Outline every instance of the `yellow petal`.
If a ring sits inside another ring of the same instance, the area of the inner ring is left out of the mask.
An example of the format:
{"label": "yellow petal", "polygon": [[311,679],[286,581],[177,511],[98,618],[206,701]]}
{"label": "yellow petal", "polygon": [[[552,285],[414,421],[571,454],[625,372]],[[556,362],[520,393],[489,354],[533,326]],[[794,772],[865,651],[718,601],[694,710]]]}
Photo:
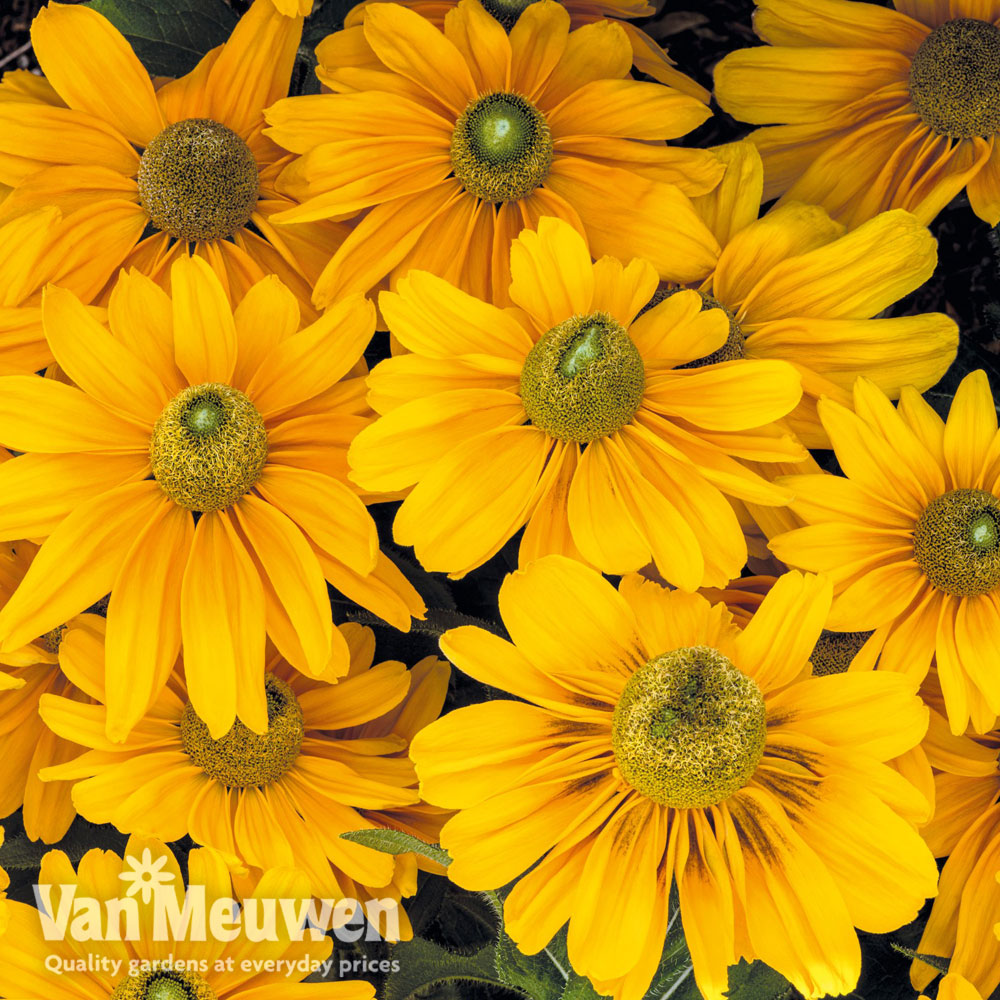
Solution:
{"label": "yellow petal", "polygon": [[46,77],[70,107],[90,113],[118,130],[134,144],[144,148],[166,125],[157,103],[149,76],[123,36],[105,17],[84,6],[53,3],[40,12],[32,25],[31,37],[36,55]]}
{"label": "yellow petal", "polygon": [[526,230],[512,244],[510,252],[512,282],[510,288],[510,298],[528,313],[544,331],[573,316],[590,313],[594,290],[594,276],[590,253],[584,238],[564,221],[546,217],[539,220],[538,232]]}
{"label": "yellow petal", "polygon": [[[303,651],[306,664],[314,675],[321,674],[329,662],[333,628],[326,584],[317,559],[299,527],[278,509],[252,495],[247,495],[235,507],[236,517],[272,588],[285,610]],[[336,520],[333,510],[326,509],[328,516]]]}
{"label": "yellow petal", "polygon": [[172,292],[174,337],[176,364],[192,386],[212,382],[229,384],[236,364],[237,341],[232,309],[219,279],[209,264],[200,258],[183,255],[173,264],[170,274]]}
{"label": "yellow petal", "polygon": [[119,742],[124,740],[160,690],[173,669],[181,645],[180,599],[182,575],[187,562],[195,528],[190,511],[165,502],[130,549],[115,580],[108,608],[106,679],[109,738]]}
{"label": "yellow petal", "polygon": [[[211,512],[202,515],[196,529],[181,588],[181,621],[186,679],[191,702],[198,715],[208,726],[213,739],[220,739],[231,728],[237,716],[237,678],[246,666],[258,673],[261,696],[263,692],[264,648],[264,597],[258,573],[225,513]],[[257,732],[263,732],[267,725],[266,706],[261,716],[241,720]]]}
{"label": "yellow petal", "polygon": [[105,492],[80,505],[62,521],[42,545],[17,590],[0,613],[0,633],[4,638],[0,650],[15,649],[83,611],[110,591],[131,544],[162,505],[168,502],[154,480],[144,480]]}
{"label": "yellow petal", "polygon": [[747,626],[736,640],[737,666],[755,679],[764,692],[784,686],[801,673],[809,658],[826,621],[832,598],[832,585],[826,576],[789,572],[780,577],[771,589]]}
{"label": "yellow petal", "polygon": [[111,335],[105,326],[95,320],[75,296],[67,290],[49,286],[43,297],[42,316],[47,339],[57,362],[75,384],[90,396],[149,431],[171,395],[152,369],[144,361]]}

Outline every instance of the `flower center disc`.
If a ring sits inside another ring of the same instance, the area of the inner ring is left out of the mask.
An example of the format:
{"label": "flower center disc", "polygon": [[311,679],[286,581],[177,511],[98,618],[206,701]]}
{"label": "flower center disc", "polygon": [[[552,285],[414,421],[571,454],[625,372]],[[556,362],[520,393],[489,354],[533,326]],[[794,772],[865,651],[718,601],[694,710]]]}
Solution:
{"label": "flower center disc", "polygon": [[216,1000],[216,993],[202,976],[195,972],[168,970],[153,970],[126,975],[117,985],[111,994],[110,1000]]}
{"label": "flower center disc", "polygon": [[532,423],[555,438],[585,443],[610,435],[629,422],[641,403],[645,385],[645,371],[641,356],[623,327],[607,314],[597,313],[581,317],[572,317],[546,332],[527,355],[520,378],[520,389],[524,408]]}
{"label": "flower center disc", "polygon": [[150,457],[154,477],[168,496],[182,507],[201,512],[220,510],[236,502],[257,482],[267,458],[267,436],[262,416],[250,400],[240,391],[222,383],[206,383],[184,389],[167,404],[154,426],[150,447]]}
{"label": "flower center disc", "polygon": [[155,227],[174,237],[191,240],[214,240],[229,237],[248,222],[258,197],[259,185],[257,166],[252,153],[242,138],[225,126],[210,119],[189,119],[169,125],[152,140],[142,155],[137,178],[140,202]]}
{"label": "flower center disc", "polygon": [[939,134],[955,138],[988,137],[1000,130],[1000,29],[985,21],[971,18],[959,18],[945,23],[931,32],[914,54],[909,75],[910,97],[923,122]]}
{"label": "flower center disc", "polygon": [[953,596],[971,597],[987,593],[1000,586],[1000,500],[992,494],[978,489],[956,489],[932,500],[921,514],[914,531],[914,553],[916,561],[930,582],[939,589]]}
{"label": "flower center disc", "polygon": [[451,159],[455,176],[472,195],[494,203],[516,200],[526,196],[543,182],[551,166],[553,146],[550,130],[544,115],[528,100],[513,93],[493,92],[471,101],[456,122],[451,143]]}
{"label": "flower center disc", "polygon": [[813,667],[813,676],[822,676],[847,672],[852,661],[873,633],[871,631],[835,632],[824,629],[816,643],[810,657]]}
{"label": "flower center disc", "polygon": [[283,681],[270,674],[265,681],[268,715],[268,732],[257,735],[238,719],[228,733],[219,740],[213,740],[206,725],[198,716],[190,703],[185,708],[181,722],[182,745],[194,763],[208,775],[231,788],[261,787],[279,779],[290,770],[299,755],[304,737],[303,713],[292,689]]}
{"label": "flower center disc", "polygon": [[764,697],[755,681],[741,672],[729,659],[713,648],[695,645],[659,655],[635,672],[626,684],[612,718],[612,745],[620,772],[631,786],[657,803],[678,808],[703,808],[720,802],[748,783],[763,754],[766,735]]}
{"label": "flower center disc", "polygon": [[[701,312],[714,308],[721,309],[729,319],[729,331],[726,342],[710,354],[677,366],[678,369],[691,369],[726,361],[741,359],[745,357],[745,336],[733,313],[713,296],[703,292],[698,292],[702,300]],[[673,295],[686,289],[680,287],[656,290],[650,302],[639,312],[639,316]]]}
{"label": "flower center disc", "polygon": [[483,7],[509,32],[519,18],[521,14],[533,0],[485,0]]}

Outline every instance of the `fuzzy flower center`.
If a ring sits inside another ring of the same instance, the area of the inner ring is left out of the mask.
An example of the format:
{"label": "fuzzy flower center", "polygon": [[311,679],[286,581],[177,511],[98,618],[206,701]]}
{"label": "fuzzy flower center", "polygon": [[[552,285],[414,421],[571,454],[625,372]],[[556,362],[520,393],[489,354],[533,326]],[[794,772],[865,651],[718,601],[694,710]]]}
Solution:
{"label": "fuzzy flower center", "polygon": [[1000,500],[992,494],[978,489],[955,489],[931,501],[921,514],[914,529],[914,553],[916,561],[930,582],[939,589],[953,596],[970,597],[985,594],[1000,586]]}
{"label": "fuzzy flower center", "polygon": [[629,422],[640,405],[645,387],[645,368],[639,352],[623,327],[606,313],[596,313],[565,320],[542,336],[526,357],[520,379],[522,403],[531,422],[555,438],[585,443],[610,435]]}
{"label": "fuzzy flower center", "polygon": [[111,994],[110,1000],[216,1000],[216,993],[204,978],[198,973],[172,970],[145,971],[127,975],[120,981]]}
{"label": "fuzzy flower center", "polygon": [[220,510],[234,503],[252,488],[262,472],[267,456],[267,436],[262,416],[250,400],[240,391],[222,383],[205,383],[184,389],[167,404],[154,425],[150,447],[150,458],[154,477],[168,496],[182,507],[201,512]]}
{"label": "fuzzy flower center", "polygon": [[855,657],[873,633],[869,631],[841,632],[828,631],[824,629],[816,643],[810,657],[813,667],[813,676],[821,676],[846,672]]}
{"label": "fuzzy flower center", "polygon": [[[677,366],[678,369],[691,369],[726,361],[741,359],[745,357],[745,336],[733,313],[711,294],[698,292],[702,300],[701,310],[705,311],[714,308],[721,309],[729,319],[729,330],[726,342],[710,354]],[[686,290],[682,287],[676,287],[656,290],[650,302],[640,311],[640,315],[677,293]]]}
{"label": "fuzzy flower center", "polygon": [[155,227],[177,238],[191,240],[214,240],[228,238],[248,222],[258,197],[259,185],[257,166],[252,153],[242,138],[224,125],[210,119],[187,119],[168,126],[152,140],[142,155],[137,178],[140,202]]}
{"label": "fuzzy flower center", "polygon": [[667,652],[649,661],[632,675],[625,686],[612,718],[612,745],[621,775],[632,787],[659,804],[680,808],[704,808],[722,801],[747,784],[763,755],[766,736],[764,697],[755,681],[741,672],[728,658],[712,647],[694,646]]}
{"label": "fuzzy flower center", "polygon": [[231,788],[261,787],[279,779],[289,771],[298,757],[304,737],[304,722],[302,710],[292,689],[283,681],[270,674],[265,681],[268,716],[268,731],[263,734],[256,734],[238,719],[226,735],[218,740],[213,740],[206,725],[198,716],[190,703],[185,708],[181,721],[181,736],[183,748],[195,764],[211,777]]}
{"label": "fuzzy flower center", "polygon": [[955,138],[988,137],[1000,130],[1000,30],[989,22],[972,18],[959,18],[946,22],[931,32],[914,54],[909,75],[910,97],[923,122],[939,134]]}
{"label": "fuzzy flower center", "polygon": [[521,14],[533,0],[485,0],[483,7],[509,32],[519,18]]}
{"label": "fuzzy flower center", "polygon": [[515,93],[493,92],[471,101],[456,122],[451,143],[451,159],[455,176],[471,195],[495,203],[517,200],[528,195],[544,181],[551,166],[553,147],[550,129],[544,116],[531,102]]}

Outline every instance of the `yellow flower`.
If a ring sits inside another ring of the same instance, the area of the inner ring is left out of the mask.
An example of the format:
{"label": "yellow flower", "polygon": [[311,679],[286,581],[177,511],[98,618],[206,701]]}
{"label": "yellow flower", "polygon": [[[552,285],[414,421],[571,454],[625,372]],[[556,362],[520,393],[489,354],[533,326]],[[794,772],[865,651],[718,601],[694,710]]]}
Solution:
{"label": "yellow flower", "polygon": [[110,333],[67,291],[50,287],[43,306],[43,324],[53,356],[75,386],[36,376],[0,377],[0,441],[23,454],[0,465],[0,539],[47,537],[19,587],[0,613],[0,650],[14,650],[108,595],[107,662],[110,738],[122,741],[163,685],[183,644],[190,698],[216,738],[227,732],[237,717],[259,733],[268,725],[263,676],[265,634],[295,667],[315,676],[346,671],[348,647],[333,626],[326,582],[404,630],[423,604],[402,575],[379,549],[376,528],[361,499],[346,483],[346,445],[366,420],[363,378],[350,376],[374,329],[374,308],[359,296],[349,297],[301,332],[297,299],[272,275],[254,286],[233,312],[217,275],[201,258],[184,256],[171,266],[172,297],[139,273],[122,274],[109,306]]}
{"label": "yellow flower", "polygon": [[994,402],[984,371],[968,374],[955,395],[946,425],[914,389],[903,389],[897,410],[873,383],[859,378],[854,390],[854,412],[829,399],[819,403],[819,413],[846,477],[807,474],[780,480],[797,494],[791,509],[808,524],[773,538],[770,548],[788,565],[829,574],[835,583],[835,599],[828,627],[839,631],[876,630],[870,642],[880,648],[880,667],[923,679],[934,656],[952,730],[961,734],[971,720],[978,733],[990,730],[1000,712],[1000,573],[1000,439]]}
{"label": "yellow flower", "polygon": [[890,208],[906,208],[927,223],[965,188],[974,213],[994,226],[1000,221],[1000,85],[994,68],[1000,56],[1000,6],[973,0],[895,0],[895,9],[849,0],[759,0],[753,21],[757,34],[771,45],[729,53],[715,69],[715,88],[720,105],[740,120],[771,127],[757,130],[750,137],[763,155],[766,181],[765,200],[778,196],[825,207],[833,217],[852,226]]}
{"label": "yellow flower", "polygon": [[[105,620],[97,614],[78,614],[19,648],[0,654],[0,758],[3,762],[4,780],[0,787],[0,819],[20,809],[23,826],[29,838],[54,844],[64,836],[76,814],[67,787],[46,786],[38,780],[39,769],[64,762],[80,752],[80,747],[59,737],[46,728],[37,711],[40,697],[47,692],[89,703],[89,697],[74,685],[60,669],[62,659],[79,657],[80,650],[99,640],[103,647]],[[39,546],[25,541],[5,544],[0,551],[0,608],[6,603],[24,577]]]}
{"label": "yellow flower", "polygon": [[788,418],[788,423],[808,448],[830,448],[829,440],[816,414],[816,401],[825,396],[849,406],[854,379],[863,374],[895,400],[905,384],[923,391],[938,382],[954,359],[958,344],[958,326],[941,312],[873,319],[928,280],[937,265],[937,243],[922,223],[904,211],[885,212],[849,233],[819,206],[785,203],[757,219],[766,175],[755,147],[744,140],[714,150],[728,165],[720,186],[694,202],[723,248],[714,270],[697,287],[708,303],[722,305],[739,331],[739,347],[746,358],[787,360],[802,376],[803,400]]}
{"label": "yellow flower", "polygon": [[730,456],[805,458],[801,445],[767,424],[792,410],[801,395],[797,373],[785,362],[740,360],[697,366],[726,342],[731,324],[722,309],[705,310],[699,293],[681,290],[636,318],[658,287],[655,267],[638,258],[625,266],[608,256],[593,264],[583,239],[568,223],[545,217],[512,244],[510,297],[520,309],[500,310],[423,271],[413,271],[379,302],[392,333],[411,353],[383,361],[369,376],[370,401],[384,416],[358,436],[349,453],[354,478],[368,490],[397,491],[415,485],[395,516],[395,540],[413,546],[424,567],[461,576],[487,560],[526,523],[520,561],[555,552],[578,557],[611,574],[638,570],[652,560],[663,577],[686,590],[729,582],[746,562],[746,539],[723,492],[767,504],[785,504],[792,495],[743,467]]}
{"label": "yellow flower", "polygon": [[[54,1000],[260,1000],[277,996],[285,1000],[372,1000],[375,991],[369,983],[354,980],[301,984],[312,968],[330,957],[333,945],[329,935],[315,942],[307,933],[300,942],[291,940],[280,919],[278,940],[262,944],[240,925],[232,940],[193,940],[195,933],[176,938],[168,922],[166,940],[153,921],[154,893],[131,895],[138,910],[137,939],[115,940],[107,911],[129,895],[129,879],[138,868],[156,867],[171,883],[159,891],[176,893],[178,910],[183,906],[185,883],[177,860],[171,850],[158,841],[131,837],[124,851],[124,859],[112,851],[90,850],[75,869],[63,851],[49,851],[42,860],[39,885],[49,886],[54,906],[62,899],[63,887],[72,886],[77,895],[99,902],[99,926],[80,916],[70,923],[63,940],[44,938],[41,914],[34,907],[9,900],[9,927],[0,940],[0,994],[7,997],[48,997]],[[206,849],[195,849],[186,857],[189,886],[204,886],[207,909],[234,899],[230,877],[221,855]],[[252,895],[262,900],[307,899],[302,873],[286,871],[268,874]],[[97,940],[75,939],[73,923],[82,923]],[[119,917],[119,935],[127,938],[127,919]],[[58,962],[61,972],[51,971]]]}
{"label": "yellow flower", "polygon": [[39,13],[32,26],[32,44],[46,79],[8,73],[0,90],[0,180],[14,189],[0,205],[0,223],[48,205],[60,209],[64,218],[48,239],[43,259],[72,274],[70,287],[85,301],[105,301],[119,269],[135,267],[167,287],[171,263],[190,252],[210,262],[234,303],[263,276],[276,273],[309,311],[312,283],[344,235],[344,228],[329,222],[273,229],[271,216],[293,204],[275,189],[275,180],[289,157],[261,134],[264,108],[286,94],[303,24],[301,18],[281,15],[270,0],[256,0],[224,45],[210,51],[189,74],[156,88],[122,34],[101,15],[85,6],[51,3]]}
{"label": "yellow flower", "polygon": [[[920,830],[935,856],[948,858],[942,870],[938,894],[916,951],[950,960],[950,969],[963,975],[987,998],[1000,984],[1000,949],[993,938],[1000,911],[1000,888],[996,877],[1000,869],[1000,770],[998,764],[1000,729],[980,736],[953,735],[944,716],[938,710],[941,694],[931,686],[923,695],[931,707],[930,725],[923,745],[934,769],[938,805],[932,821]],[[916,960],[910,972],[914,989],[923,990],[938,973],[929,965]]]}
{"label": "yellow flower", "polygon": [[[706,90],[675,68],[667,53],[648,33],[630,23],[628,19],[646,18],[656,13],[656,8],[645,0],[566,0],[563,4],[570,16],[570,27],[576,28],[611,18],[621,25],[631,46],[634,69],[706,103],[710,97]],[[323,65],[339,67],[341,53],[372,51],[364,44],[362,28],[365,11],[370,4],[370,0],[353,7],[344,20],[345,30],[327,38],[317,46],[318,76],[325,83],[329,82]],[[529,0],[486,0],[482,6],[509,31],[530,4]],[[401,5],[411,8],[439,27],[443,26],[446,14],[456,5],[457,0],[401,0]]]}
{"label": "yellow flower", "polygon": [[913,918],[937,882],[937,866],[910,821],[926,812],[924,797],[884,763],[920,742],[928,720],[915,683],[902,675],[869,671],[811,678],[807,660],[828,613],[831,585],[824,579],[790,572],[777,582],[743,630],[723,606],[631,576],[617,590],[593,570],[563,557],[551,555],[508,577],[500,590],[500,609],[512,643],[472,626],[451,630],[441,639],[444,652],[464,673],[524,700],[496,700],[457,710],[417,734],[411,749],[425,799],[458,812],[443,828],[440,841],[453,858],[448,875],[464,888],[487,889],[521,877],[505,900],[506,928],[523,951],[535,954],[567,921],[570,962],[603,993],[625,1000],[643,997],[660,958],[673,883],[698,986],[706,1000],[723,1000],[729,967],[741,957],[761,959],[787,977],[808,998],[851,991],[859,975],[860,953],[854,927],[884,933]]}
{"label": "yellow flower", "polygon": [[[173,676],[124,743],[114,744],[103,735],[110,717],[101,672],[103,649],[93,648],[88,658],[72,661],[73,674],[99,704],[84,705],[64,697],[44,696],[39,710],[52,731],[92,751],[41,774],[46,782],[72,781],[73,802],[82,816],[96,823],[113,823],[119,830],[174,841],[190,835],[195,842],[220,851],[258,876],[268,869],[294,867],[307,873],[310,894],[323,898],[398,898],[416,892],[417,859],[412,855],[395,857],[339,838],[341,832],[384,827],[403,829],[433,843],[438,837],[442,812],[420,802],[413,767],[406,754],[411,737],[440,714],[448,684],[449,665],[431,656],[408,670],[401,662],[389,661],[373,666],[375,642],[372,630],[350,623],[339,628],[352,656],[348,676],[334,685],[305,678],[275,654],[268,657],[266,681],[268,724],[264,735],[256,735],[239,722],[221,739],[214,741],[193,707],[180,674]],[[407,937],[409,924],[400,910],[400,922]]]}
{"label": "yellow flower", "polygon": [[[685,134],[710,116],[704,104],[667,86],[628,79],[633,54],[623,27],[605,20],[569,32],[569,12],[553,0],[531,5],[509,34],[476,0],[462,0],[445,18],[443,32],[411,9],[390,2],[368,5],[358,39],[362,51],[325,67],[325,80],[340,93],[289,98],[268,109],[266,135],[301,156],[282,172],[278,187],[301,204],[273,217],[278,223],[361,216],[318,280],[313,300],[322,307],[348,291],[366,292],[388,275],[393,282],[412,267],[429,271],[486,300],[507,293],[510,241],[524,228],[533,228],[542,214],[564,218],[588,238],[596,253],[637,254],[650,260],[664,277],[686,282],[708,272],[719,249],[686,197],[712,189],[723,167],[709,151],[669,147],[662,141]],[[369,47],[379,59],[377,72],[364,69]]]}

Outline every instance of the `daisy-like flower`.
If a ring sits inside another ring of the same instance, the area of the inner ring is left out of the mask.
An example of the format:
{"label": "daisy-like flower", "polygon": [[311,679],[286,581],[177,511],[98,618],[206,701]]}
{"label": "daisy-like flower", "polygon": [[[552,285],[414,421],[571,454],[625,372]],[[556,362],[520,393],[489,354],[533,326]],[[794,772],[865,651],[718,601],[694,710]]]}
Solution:
{"label": "daisy-like flower", "polygon": [[[563,4],[570,16],[570,27],[576,28],[611,18],[621,25],[630,43],[635,70],[648,75],[706,103],[710,96],[705,89],[677,69],[665,50],[646,32],[630,23],[629,19],[645,18],[656,13],[656,8],[645,0],[566,0]],[[356,56],[365,50],[361,28],[369,0],[353,7],[344,20],[345,29],[321,42],[316,51],[320,65],[318,76],[326,83],[324,65],[339,66],[341,53],[350,52]],[[532,0],[485,0],[482,5],[509,32]],[[458,0],[401,0],[401,5],[409,7],[440,27],[444,24],[445,16]]]}
{"label": "daisy-like flower", "polygon": [[[95,641],[103,645],[105,620],[97,614],[78,614],[17,649],[0,654],[0,757],[3,761],[4,780],[0,788],[0,819],[22,808],[22,822],[28,838],[54,844],[63,837],[76,815],[67,786],[44,785],[37,777],[42,768],[63,763],[80,754],[82,748],[53,734],[43,723],[37,711],[40,698],[47,692],[87,703],[90,699],[70,681],[60,667],[63,659],[74,660]],[[25,575],[39,546],[24,541],[0,545],[0,608],[6,603]]]}
{"label": "daisy-like flower", "polygon": [[[1000,906],[1000,885],[997,880],[1000,864],[1000,729],[978,736],[953,735],[944,716],[939,712],[940,694],[934,689],[923,693],[931,708],[930,724],[924,746],[935,772],[937,804],[932,821],[920,830],[936,857],[947,857],[940,879],[939,891],[917,950],[921,953],[950,960],[950,971],[959,971],[987,998],[1000,984],[1000,946],[993,935]],[[911,980],[916,990],[923,990],[938,973],[931,965],[916,961],[911,970]]]}
{"label": "daisy-like flower", "polygon": [[732,457],[804,459],[802,446],[766,424],[787,414],[801,395],[798,374],[785,362],[740,360],[696,365],[726,342],[731,324],[723,309],[705,309],[697,291],[680,291],[636,318],[658,287],[656,268],[638,258],[625,266],[608,256],[593,264],[582,237],[568,223],[546,217],[512,244],[510,297],[520,309],[501,310],[428,273],[414,270],[378,302],[394,337],[412,353],[385,360],[371,373],[369,401],[384,415],[356,438],[349,454],[355,480],[371,491],[398,491],[414,486],[395,515],[395,540],[413,546],[424,567],[460,576],[484,562],[526,523],[520,560],[554,552],[578,557],[609,573],[633,572],[653,561],[663,578],[687,590],[726,583],[740,572],[747,555],[745,538],[724,493],[766,504],[785,504],[792,495],[750,471]]}
{"label": "daisy-like flower", "polygon": [[892,318],[874,318],[929,279],[937,263],[937,244],[923,223],[902,210],[883,213],[849,233],[820,206],[786,203],[758,218],[766,178],[758,151],[746,140],[715,149],[728,168],[718,188],[694,201],[723,249],[713,270],[697,287],[706,304],[724,308],[731,317],[732,331],[723,356],[784,360],[794,365],[802,377],[803,399],[787,420],[807,448],[829,448],[829,441],[816,414],[816,401],[825,396],[849,406],[854,379],[864,374],[895,400],[905,384],[924,391],[937,382],[955,358],[959,329],[953,320],[940,312]]}
{"label": "daisy-like flower", "polygon": [[[109,719],[99,648],[85,662],[73,662],[74,677],[99,704],[84,704],[51,694],[42,699],[41,712],[46,724],[60,735],[92,750],[77,759],[42,773],[47,782],[73,781],[72,798],[81,815],[95,823],[113,823],[119,830],[174,841],[187,836],[234,859],[257,876],[267,869],[294,867],[307,873],[311,895],[326,899],[398,899],[416,892],[417,860],[414,855],[392,856],[339,838],[342,832],[383,827],[403,829],[431,842],[438,840],[442,812],[420,802],[407,749],[414,734],[439,716],[447,690],[449,665],[431,656],[409,670],[400,662],[373,663],[375,643],[371,630],[352,623],[339,628],[352,653],[349,675],[335,684],[306,679],[275,654],[267,664],[266,688],[268,722],[266,732],[257,735],[239,721],[220,739],[214,739],[194,708],[180,675],[173,676],[124,744],[111,743],[104,735]],[[409,925],[400,911],[401,931],[409,937]]]}
{"label": "daisy-like flower", "polygon": [[505,900],[505,927],[524,952],[537,953],[568,920],[569,960],[601,993],[625,1000],[643,997],[660,958],[674,883],[697,985],[706,1000],[721,1000],[728,988],[727,969],[741,957],[761,959],[789,979],[808,998],[850,992],[859,976],[860,952],[854,927],[886,932],[913,918],[937,882],[937,868],[910,820],[926,818],[926,803],[913,787],[883,763],[920,742],[928,721],[914,682],[899,674],[868,672],[811,678],[807,661],[830,606],[830,584],[821,578],[790,572],[775,584],[745,629],[739,630],[725,606],[631,576],[617,589],[582,563],[552,555],[507,578],[500,591],[500,609],[512,643],[472,626],[451,630],[441,639],[444,652],[463,672],[524,700],[496,700],[454,711],[418,734],[411,748],[425,799],[458,812],[442,828],[441,843],[453,857],[448,876],[464,887],[486,890],[520,878]]}
{"label": "daisy-like flower", "polygon": [[404,630],[424,606],[410,584],[380,550],[375,526],[360,497],[346,484],[346,445],[366,420],[363,377],[351,375],[374,329],[374,307],[359,296],[348,297],[301,332],[297,298],[272,275],[254,286],[233,312],[217,274],[200,258],[183,256],[171,266],[172,299],[151,280],[135,272],[122,275],[109,304],[110,331],[92,317],[69,291],[50,287],[43,305],[43,323],[51,352],[74,386],[35,376],[0,377],[0,442],[23,454],[0,465],[0,539],[47,537],[23,580],[0,614],[0,651],[15,650],[111,593],[107,614],[108,736],[120,742],[139,719],[169,676],[182,643],[190,698],[216,738],[225,735],[237,717],[259,734],[268,728],[263,673],[266,634],[293,666],[314,676],[335,676],[348,668],[348,647],[332,623],[327,583]]}
{"label": "daisy-like flower", "polygon": [[826,475],[790,476],[781,481],[797,494],[792,509],[807,525],[772,538],[771,548],[787,565],[830,574],[836,594],[828,628],[840,631],[875,630],[868,642],[880,652],[879,667],[923,679],[934,656],[952,730],[961,734],[971,721],[978,733],[992,729],[1000,709],[1000,551],[1000,439],[994,402],[985,372],[977,371],[965,377],[953,400],[946,424],[914,389],[903,389],[897,410],[873,383],[859,378],[854,390],[854,412],[831,400],[820,401],[819,413],[846,477]]}
{"label": "daisy-like flower", "polygon": [[51,3],[40,12],[31,27],[32,44],[46,79],[33,84],[9,73],[0,90],[0,180],[14,189],[0,205],[0,222],[41,207],[56,206],[68,217],[49,242],[45,255],[77,258],[81,272],[72,287],[86,300],[105,299],[120,267],[134,267],[166,284],[172,261],[190,252],[206,259],[220,276],[233,302],[264,275],[277,274],[309,310],[311,284],[343,237],[342,228],[331,222],[273,228],[270,217],[293,204],[274,187],[288,156],[262,135],[264,107],[287,94],[303,20],[280,14],[270,0],[256,0],[224,45],[210,51],[189,74],[156,88],[126,40],[108,20],[87,6]]}
{"label": "daisy-like flower", "polygon": [[729,53],[715,69],[715,89],[720,105],[738,119],[759,125],[774,125],[751,134],[765,161],[765,199],[779,196],[825,207],[834,217],[852,226],[890,208],[906,208],[927,223],[965,188],[974,213],[994,226],[1000,221],[1000,84],[995,68],[1000,55],[1000,3],[993,0],[895,0],[895,9],[851,0],[759,0],[753,21],[757,34],[771,45]]}
{"label": "daisy-like flower", "polygon": [[[159,893],[175,893],[178,911],[184,906],[185,881],[177,860],[168,847],[154,840],[130,837],[123,858],[111,851],[90,850],[75,869],[64,852],[54,849],[43,857],[38,882],[50,891],[54,914],[68,886],[77,896],[96,900],[97,927],[90,921],[85,939],[77,941],[72,922],[61,938],[45,938],[42,914],[32,906],[9,900],[9,927],[0,940],[0,995],[7,997],[46,997],[52,1000],[253,1000],[276,995],[286,1000],[372,1000],[375,991],[368,982],[348,980],[317,983],[300,982],[332,954],[332,941],[329,935],[315,941],[308,933],[299,941],[291,939],[279,918],[276,939],[262,943],[241,925],[232,931],[232,940],[197,940],[194,932],[178,937],[168,920],[164,939],[161,926],[154,924],[155,893],[145,903],[139,895],[128,902],[139,914],[130,929],[122,901],[128,898],[128,883],[117,876],[130,873],[147,853],[171,880]],[[186,858],[188,885],[204,887],[206,912],[233,899],[232,883],[224,860],[217,852],[195,848]],[[270,872],[252,895],[261,900],[297,900],[309,897],[301,872]],[[109,917],[110,909],[126,916]],[[60,972],[51,971],[58,961]]]}
{"label": "daisy-like flower", "polygon": [[[314,302],[321,307],[350,291],[366,292],[387,276],[393,282],[414,267],[434,273],[485,299],[507,293],[510,241],[524,228],[533,228],[542,214],[563,218],[586,236],[596,253],[638,254],[652,261],[662,277],[685,282],[703,277],[719,249],[686,196],[708,192],[721,177],[722,165],[710,151],[668,147],[663,140],[685,134],[710,116],[704,103],[667,86],[629,79],[633,54],[623,27],[609,20],[571,30],[568,11],[552,0],[531,5],[509,34],[476,0],[462,0],[444,18],[443,31],[411,9],[387,2],[367,6],[358,38],[364,50],[325,67],[324,80],[339,92],[281,100],[267,111],[269,138],[300,155],[279,177],[279,188],[301,204],[274,216],[275,223],[361,216],[316,283]],[[377,59],[377,70],[366,69],[369,48]]]}

